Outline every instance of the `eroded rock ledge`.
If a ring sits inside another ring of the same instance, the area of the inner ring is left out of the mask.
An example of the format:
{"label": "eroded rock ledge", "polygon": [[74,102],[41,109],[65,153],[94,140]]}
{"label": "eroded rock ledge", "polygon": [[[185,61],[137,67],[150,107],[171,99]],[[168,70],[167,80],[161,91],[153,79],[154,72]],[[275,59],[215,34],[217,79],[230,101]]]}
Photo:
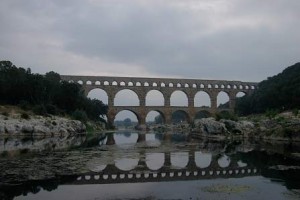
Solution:
{"label": "eroded rock ledge", "polygon": [[65,118],[54,116],[47,117],[39,116],[32,116],[28,119],[22,119],[20,115],[10,116],[5,116],[0,113],[0,135],[19,135],[42,136],[66,136],[78,134],[86,134],[86,126],[81,122],[77,120],[73,120]]}
{"label": "eroded rock ledge", "polygon": [[196,137],[209,136],[238,136],[259,138],[266,139],[283,140],[287,140],[300,141],[300,118],[291,118],[285,119],[281,118],[275,119],[262,119],[257,121],[243,120],[239,121],[225,120],[224,119],[217,121],[213,118],[204,118],[202,119],[195,120],[194,124],[192,128],[192,136]]}

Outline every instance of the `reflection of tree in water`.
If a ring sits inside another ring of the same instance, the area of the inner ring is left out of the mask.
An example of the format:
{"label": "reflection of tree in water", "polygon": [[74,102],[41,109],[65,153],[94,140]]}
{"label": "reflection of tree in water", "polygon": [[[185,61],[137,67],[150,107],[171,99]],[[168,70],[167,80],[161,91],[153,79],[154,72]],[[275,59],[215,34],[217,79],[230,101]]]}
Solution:
{"label": "reflection of tree in water", "polygon": [[179,134],[181,133],[177,134],[179,133],[175,134],[173,134],[171,138],[172,141],[175,142],[182,142],[186,140],[186,136],[183,134]]}
{"label": "reflection of tree in water", "polygon": [[129,138],[130,137],[131,137],[132,132],[130,131],[124,131],[115,133],[117,135],[121,135]]}
{"label": "reflection of tree in water", "polygon": [[163,133],[155,133],[155,139],[159,140],[163,140]]}
{"label": "reflection of tree in water", "polygon": [[15,199],[13,198],[21,195],[25,196],[30,193],[35,194],[36,194],[41,191],[41,189],[48,191],[52,191],[57,189],[57,187],[61,184],[72,182],[77,178],[74,176],[67,176],[65,177],[61,177],[58,179],[51,180],[35,181],[29,181],[22,184],[13,186],[14,185],[0,185],[0,199],[9,200]]}
{"label": "reflection of tree in water", "polygon": [[235,159],[239,159],[243,162],[251,165],[261,170],[261,175],[265,177],[270,178],[272,181],[281,182],[289,189],[300,189],[300,165],[299,158],[297,159],[290,157],[285,156],[287,155],[276,153],[270,153],[263,151],[254,150],[249,152],[243,153],[245,152],[239,152],[233,155]]}

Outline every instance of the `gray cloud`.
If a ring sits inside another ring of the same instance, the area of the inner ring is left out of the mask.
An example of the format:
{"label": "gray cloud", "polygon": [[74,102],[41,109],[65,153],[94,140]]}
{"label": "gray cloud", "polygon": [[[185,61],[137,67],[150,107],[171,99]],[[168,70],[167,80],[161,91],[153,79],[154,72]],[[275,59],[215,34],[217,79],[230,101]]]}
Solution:
{"label": "gray cloud", "polygon": [[23,1],[19,0],[5,0],[0,2],[0,55],[1,59],[9,59],[20,66],[31,67],[35,71],[43,73],[50,70],[54,70],[66,74],[146,76],[168,76],[194,78],[227,79],[254,81],[259,81],[279,72],[285,67],[299,61],[300,49],[299,41],[300,27],[299,21],[300,15],[298,11],[300,7],[298,0],[291,0],[287,2],[283,0],[261,1],[256,0],[232,1],[218,0],[196,1],[192,0],[182,1],[178,0],[152,1],[93,0],[85,1],[49,1],[43,2],[36,0]]}

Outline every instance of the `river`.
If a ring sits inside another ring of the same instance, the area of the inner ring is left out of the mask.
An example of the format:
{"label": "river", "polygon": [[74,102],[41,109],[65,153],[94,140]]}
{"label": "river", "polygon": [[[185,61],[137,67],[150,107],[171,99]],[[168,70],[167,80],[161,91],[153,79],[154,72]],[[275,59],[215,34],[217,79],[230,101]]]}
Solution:
{"label": "river", "polygon": [[82,136],[59,138],[14,138],[0,137],[0,199],[25,199],[34,200],[41,199],[46,200],[55,199],[90,200],[107,199],[111,200],[128,199],[150,199],[288,199],[300,199],[300,143],[267,142],[244,139],[232,140],[193,139],[188,134],[178,133],[143,133],[132,131],[121,131],[89,138]]}

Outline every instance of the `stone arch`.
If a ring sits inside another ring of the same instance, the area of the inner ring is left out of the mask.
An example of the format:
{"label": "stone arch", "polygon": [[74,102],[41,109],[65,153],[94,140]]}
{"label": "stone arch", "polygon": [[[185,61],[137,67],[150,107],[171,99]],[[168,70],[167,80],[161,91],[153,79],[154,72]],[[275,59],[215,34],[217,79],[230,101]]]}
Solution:
{"label": "stone arch", "polygon": [[113,86],[117,86],[118,85],[117,81],[113,81],[112,84]]}
{"label": "stone arch", "polygon": [[185,83],[184,86],[185,88],[189,88],[189,84],[187,83]]}
{"label": "stone arch", "polygon": [[96,81],[95,84],[96,85],[100,85],[101,84],[100,81]]}
{"label": "stone arch", "polygon": [[183,91],[179,90],[177,90],[173,92],[170,97],[170,105],[173,106],[183,106],[187,107],[188,105],[188,98],[187,94]]}
{"label": "stone arch", "polygon": [[243,85],[239,85],[239,89],[243,89],[244,88]]}
{"label": "stone arch", "polygon": [[223,84],[222,83],[220,88],[223,89],[225,88],[225,85]]}
{"label": "stone arch", "polygon": [[157,87],[158,86],[156,82],[153,82],[152,85],[153,87]]}
{"label": "stone arch", "polygon": [[91,90],[90,90],[87,95],[87,97],[89,97],[91,99],[97,99],[101,101],[105,104],[108,104],[108,95],[106,91],[100,88],[95,88]]}
{"label": "stone arch", "polygon": [[[164,124],[166,122],[164,113],[158,110],[152,110],[148,112],[146,116],[146,121],[147,123],[152,122],[154,122],[154,124]],[[151,116],[148,115],[153,115]]]}
{"label": "stone arch", "polygon": [[209,111],[203,110],[198,112],[197,112],[195,116],[195,119],[200,119],[205,118],[212,117],[212,115]]}
{"label": "stone arch", "polygon": [[88,80],[87,82],[86,80],[86,85],[92,85],[92,82]]}
{"label": "stone arch", "polygon": [[195,94],[194,99],[194,107],[211,107],[211,98],[209,94],[207,92],[203,91],[199,91]]}
{"label": "stone arch", "polygon": [[204,84],[200,84],[200,88],[205,88]]}
{"label": "stone arch", "polygon": [[105,81],[104,80],[103,85],[107,86],[110,85],[109,82],[110,81]]}
{"label": "stone arch", "polygon": [[237,86],[235,85],[233,85],[233,89],[237,89]]}
{"label": "stone arch", "polygon": [[163,96],[162,92],[161,92],[158,90],[149,90],[151,91],[147,92],[145,100],[146,104],[146,106],[164,106],[165,102],[164,96]]}
{"label": "stone arch", "polygon": [[192,88],[197,88],[197,85],[196,84],[192,84]]}
{"label": "stone arch", "polygon": [[177,88],[178,88],[182,87],[181,83],[177,83]]}
{"label": "stone arch", "polygon": [[190,121],[190,117],[188,113],[186,111],[182,110],[177,110],[173,112],[172,115],[172,123],[178,123],[185,122],[189,123]]}
{"label": "stone arch", "polygon": [[124,90],[119,90],[116,94],[114,98],[114,105],[117,106],[139,106],[140,104],[140,100],[138,96],[133,90],[127,89],[122,89]]}
{"label": "stone arch", "polygon": [[217,106],[220,108],[229,108],[229,100],[230,102],[229,94],[227,92],[221,91],[220,91],[217,96]]}
{"label": "stone arch", "polygon": [[211,86],[213,85],[209,84],[208,83],[207,88],[211,89],[213,87]]}
{"label": "stone arch", "polygon": [[166,87],[166,84],[164,83],[159,84],[162,86],[160,87]]}
{"label": "stone arch", "polygon": [[219,88],[219,85],[217,84],[215,84],[214,88],[217,89]]}
{"label": "stone arch", "polygon": [[170,87],[174,87],[174,84],[173,83],[169,83],[168,86]]}
{"label": "stone arch", "polygon": [[227,89],[231,89],[231,85],[227,85]]}
{"label": "stone arch", "polygon": [[77,83],[81,85],[83,85],[83,81],[82,80],[78,80]]}
{"label": "stone arch", "polygon": [[147,83],[146,81],[144,84],[145,87],[148,87],[149,85],[148,81]]}

